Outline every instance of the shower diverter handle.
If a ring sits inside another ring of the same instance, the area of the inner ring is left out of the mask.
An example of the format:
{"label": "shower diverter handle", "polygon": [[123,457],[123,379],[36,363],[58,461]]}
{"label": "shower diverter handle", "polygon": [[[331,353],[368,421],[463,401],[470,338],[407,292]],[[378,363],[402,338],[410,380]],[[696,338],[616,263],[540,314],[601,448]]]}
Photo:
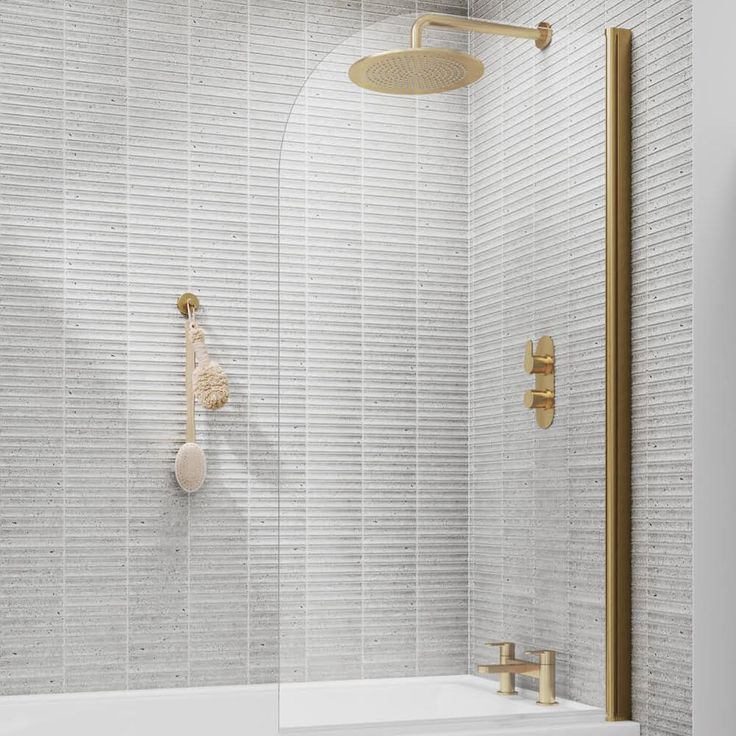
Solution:
{"label": "shower diverter handle", "polygon": [[554,370],[554,360],[553,356],[544,354],[534,354],[533,340],[528,340],[526,344],[524,363],[524,370],[529,374],[551,374]]}

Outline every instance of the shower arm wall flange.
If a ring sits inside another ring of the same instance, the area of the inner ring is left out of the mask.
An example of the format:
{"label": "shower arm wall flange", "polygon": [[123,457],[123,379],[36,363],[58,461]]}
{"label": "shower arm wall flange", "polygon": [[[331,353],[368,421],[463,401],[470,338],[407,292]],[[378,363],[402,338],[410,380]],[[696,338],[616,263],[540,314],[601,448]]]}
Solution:
{"label": "shower arm wall flange", "polygon": [[542,22],[536,27],[515,26],[488,21],[441,14],[425,14],[418,17],[413,24],[411,34],[411,48],[422,48],[422,32],[429,26],[436,26],[455,30],[505,36],[533,40],[538,49],[544,49],[550,44],[552,37],[552,30],[550,24],[546,22]]}

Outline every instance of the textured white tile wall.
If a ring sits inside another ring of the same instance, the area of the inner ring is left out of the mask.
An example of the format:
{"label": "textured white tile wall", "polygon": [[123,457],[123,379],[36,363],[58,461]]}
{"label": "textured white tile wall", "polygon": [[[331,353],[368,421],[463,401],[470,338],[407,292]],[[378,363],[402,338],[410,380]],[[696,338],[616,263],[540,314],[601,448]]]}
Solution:
{"label": "textured white tile wall", "polygon": [[[499,637],[560,650],[560,690],[579,700],[601,704],[603,696],[603,496],[604,490],[603,381],[603,49],[601,31],[608,24],[634,29],[633,187],[634,191],[634,713],[647,735],[685,736],[691,732],[691,309],[691,147],[690,2],[674,0],[582,3],[478,0],[471,5],[472,15],[526,24],[548,19],[556,29],[555,42],[544,54],[532,54],[519,43],[474,38],[473,50],[487,60],[491,73],[472,90],[470,101],[471,286],[470,290],[471,658],[485,657],[482,640]],[[558,411],[553,429],[539,432],[519,401],[529,379],[520,371],[524,340],[547,333],[556,337],[558,361]]]}
{"label": "textured white tile wall", "polygon": [[467,92],[422,100],[364,93],[348,81],[345,69],[359,56],[406,45],[413,14],[385,21],[367,10],[350,19],[356,32],[317,65],[295,104],[285,135],[281,167],[282,491],[282,679],[324,679],[466,672],[467,657]]}
{"label": "textured white tile wall", "polygon": [[[294,319],[309,330],[301,385],[290,386],[294,356],[285,355],[282,412],[303,427],[297,456],[284,444],[284,461],[305,463],[308,485],[284,483],[284,508],[301,503],[294,534],[308,543],[295,553],[296,568],[296,611],[304,611],[303,658],[294,651],[295,676],[349,674],[355,652],[364,652],[364,675],[464,668],[467,612],[465,335],[466,108],[462,94],[426,106],[366,102],[361,118],[323,83],[328,66],[312,81],[303,174],[308,177],[308,240],[283,251],[284,284],[293,272],[306,281],[290,315],[290,291],[279,305],[279,150],[288,115],[307,74],[346,37],[368,45],[372,24],[397,14],[425,10],[463,11],[464,3],[200,0],[149,3],[142,0],[9,0],[0,6],[0,305],[7,336],[0,374],[0,525],[0,590],[3,610],[0,691],[10,693],[276,681],[278,674],[278,310],[283,310],[286,347]],[[172,305],[185,288],[199,292],[211,350],[229,373],[233,399],[221,413],[199,414],[199,436],[210,461],[207,487],[191,499],[176,491],[172,461],[183,434],[182,320]],[[406,44],[409,19],[377,33],[375,43]],[[453,149],[438,155],[434,145],[449,136]],[[363,184],[356,186],[356,161],[363,157]]]}
{"label": "textured white tile wall", "polygon": [[[466,360],[466,166],[465,93],[408,102],[369,97],[344,86],[343,66],[360,53],[406,44],[404,21],[372,25],[394,15],[434,10],[465,14],[465,2],[199,1],[163,3],[6,0],[0,9],[0,295],[6,341],[0,374],[2,690],[9,693],[274,680],[278,675],[277,492],[278,316],[282,317],[283,662],[286,678],[462,671],[466,665]],[[652,735],[689,733],[690,584],[690,273],[689,2],[547,3],[477,1],[473,14],[521,23],[552,20],[559,32],[545,59],[523,44],[475,38],[475,51],[490,60],[490,73],[470,96],[470,204],[471,660],[484,655],[477,641],[495,635],[560,648],[563,691],[598,702],[602,692],[602,333],[601,28],[615,22],[635,30],[635,624],[636,714]],[[234,396],[227,410],[199,418],[210,461],[209,491],[190,499],[177,495],[170,468],[182,431],[181,321],[171,302],[185,286],[201,292],[212,350],[230,373]],[[528,380],[518,369],[524,339],[548,331],[558,336],[561,409],[552,433],[537,434],[517,401]],[[297,103],[286,133],[283,186],[279,191],[279,147],[293,103]]]}
{"label": "textured white tile wall", "polygon": [[[543,53],[519,41],[476,36],[473,51],[488,61],[489,73],[471,92],[471,467],[472,533],[471,537],[472,655],[475,662],[489,657],[483,641],[507,638],[523,648],[550,648],[557,651],[559,692],[575,699],[601,704],[603,688],[604,544],[603,540],[604,406],[604,48],[600,28],[572,31],[569,19],[550,16],[557,30],[553,45]],[[521,370],[525,341],[548,333],[556,341],[556,419],[551,429],[541,431],[520,399],[534,381]],[[528,25],[549,17],[550,9],[537,18],[537,8],[505,3],[503,9],[477,5],[473,14]]]}
{"label": "textured white tile wall", "polygon": [[[4,614],[0,652],[0,688],[7,693],[262,681],[277,678],[277,287],[276,164],[288,90],[297,91],[302,67],[288,44],[303,42],[303,28],[289,29],[285,7],[227,2],[11,2],[2,3],[0,66],[2,305],[8,338],[2,370],[2,538],[0,570]],[[187,287],[201,293],[211,348],[231,377],[232,402],[221,414],[200,415],[200,437],[208,452],[209,478],[205,492],[189,499],[177,491],[172,475],[173,456],[182,438],[182,320],[171,305]],[[273,56],[281,57],[280,85],[272,84]]]}

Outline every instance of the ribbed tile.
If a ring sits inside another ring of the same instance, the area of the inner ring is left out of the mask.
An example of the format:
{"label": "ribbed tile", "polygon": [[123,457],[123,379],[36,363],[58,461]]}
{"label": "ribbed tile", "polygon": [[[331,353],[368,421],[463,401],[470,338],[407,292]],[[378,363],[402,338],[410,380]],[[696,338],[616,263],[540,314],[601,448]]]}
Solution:
{"label": "ribbed tile", "polygon": [[[0,670],[5,693],[273,681],[288,680],[460,672],[467,669],[468,584],[471,592],[472,662],[484,655],[476,643],[497,635],[560,650],[561,692],[598,703],[602,692],[602,294],[602,26],[614,23],[634,27],[634,451],[635,659],[637,716],[651,735],[689,733],[689,707],[668,700],[674,671],[678,693],[689,692],[691,449],[690,311],[690,221],[689,2],[628,0],[607,7],[569,7],[568,3],[477,2],[472,14],[526,24],[545,16],[556,27],[555,43],[542,57],[518,42],[474,36],[474,51],[488,61],[489,74],[472,89],[469,119],[466,91],[418,100],[363,94],[344,78],[352,58],[404,45],[415,12],[465,12],[465,2],[279,2],[104,2],[6,2],[1,27],[2,310],[8,336],[0,385],[3,416],[2,583],[8,623]],[[199,434],[209,453],[208,491],[188,499],[177,493],[170,467],[183,431],[181,321],[171,302],[186,287],[201,293],[210,347],[231,378],[232,403],[219,414],[199,414]],[[524,339],[548,332],[558,337],[560,411],[552,432],[538,435],[517,402],[528,381],[518,369]],[[432,30],[433,40],[464,48],[466,36]],[[649,30],[672,17],[682,31],[665,37]],[[467,558],[469,478],[471,558]]]}
{"label": "ribbed tile", "polygon": [[[467,133],[466,93],[462,92],[419,105],[416,100],[364,93],[350,83],[344,71],[353,58],[405,44],[412,17],[387,18],[385,12],[365,3],[361,13],[337,13],[352,30],[315,68],[293,110],[283,140],[281,199],[281,378],[288,391],[282,397],[282,453],[288,447],[288,480],[282,486],[282,535],[287,553],[282,559],[282,678],[308,680],[465,672],[467,667],[467,322]],[[324,28],[314,25],[306,55],[311,67],[313,36],[328,38]],[[407,2],[403,12],[413,13],[415,4]]]}
{"label": "ribbed tile", "polygon": [[[6,611],[0,673],[4,693],[244,683],[292,679],[465,671],[467,630],[466,333],[467,108],[463,91],[424,105],[363,94],[346,80],[346,66],[365,53],[406,44],[415,0],[353,4],[219,0],[11,2],[3,7],[1,89],[2,311],[8,335],[0,387],[3,414],[2,585]],[[198,436],[208,456],[208,486],[190,499],[178,491],[171,471],[183,434],[183,323],[172,304],[185,288],[199,292],[210,349],[230,376],[231,403],[219,413],[198,412]],[[422,2],[421,11],[465,12],[465,2]],[[438,32],[438,39],[463,46],[465,37]]]}
{"label": "ribbed tile", "polygon": [[[691,460],[691,268],[690,3],[665,0],[653,4],[632,0],[606,5],[479,1],[471,4],[471,15],[527,24],[543,17],[555,27],[554,44],[538,57],[516,42],[475,36],[472,48],[488,62],[489,74],[472,88],[470,103],[470,243],[471,651],[476,660],[487,656],[480,643],[487,638],[507,638],[538,647],[560,648],[559,688],[576,699],[601,705],[603,696],[604,395],[603,166],[604,123],[602,26],[617,25],[634,29],[633,183],[634,203],[633,275],[634,665],[635,717],[650,735],[690,734]],[[525,339],[547,333],[555,337],[558,363],[556,419],[551,431],[538,432],[518,401],[529,382],[519,368]],[[670,19],[681,31],[666,37],[653,31]],[[658,667],[660,658],[675,648],[677,654]]]}

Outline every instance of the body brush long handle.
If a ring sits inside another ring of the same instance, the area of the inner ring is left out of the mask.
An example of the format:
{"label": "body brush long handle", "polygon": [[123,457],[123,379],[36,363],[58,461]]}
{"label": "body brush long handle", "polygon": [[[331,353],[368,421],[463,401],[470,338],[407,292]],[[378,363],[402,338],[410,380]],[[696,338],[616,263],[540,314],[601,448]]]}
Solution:
{"label": "body brush long handle", "polygon": [[195,406],[195,401],[193,383],[193,372],[195,368],[195,359],[191,324],[187,321],[185,328],[185,382],[186,404],[186,433],[185,437],[187,443],[196,443]]}
{"label": "body brush long handle", "polygon": [[185,327],[186,344],[185,380],[186,396],[186,442],[178,451],[175,462],[175,473],[177,481],[184,492],[191,493],[197,491],[203,484],[206,473],[206,460],[203,450],[196,442],[194,390],[193,385],[194,357],[194,349],[191,334],[192,329],[188,320]]}

